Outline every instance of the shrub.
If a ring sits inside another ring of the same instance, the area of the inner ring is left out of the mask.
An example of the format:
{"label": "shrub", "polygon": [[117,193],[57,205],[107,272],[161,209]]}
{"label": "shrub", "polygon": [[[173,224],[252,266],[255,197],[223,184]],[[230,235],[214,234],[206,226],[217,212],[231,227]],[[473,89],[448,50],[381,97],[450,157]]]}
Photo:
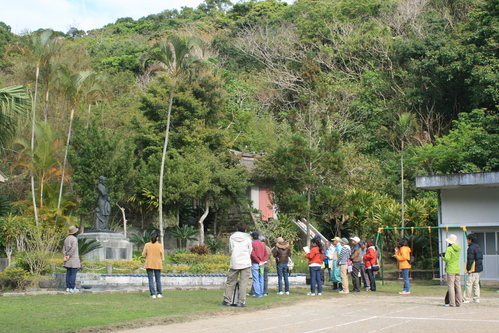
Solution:
{"label": "shrub", "polygon": [[18,267],[8,266],[4,272],[0,273],[0,287],[2,290],[9,289],[16,289],[25,290],[26,286],[30,284],[29,276],[30,277],[29,272],[21,268]]}
{"label": "shrub", "polygon": [[209,237],[205,239],[205,243],[206,245],[209,249],[211,253],[216,254],[218,251],[227,247],[227,244],[220,239],[216,239],[211,237]]}
{"label": "shrub", "polygon": [[189,249],[191,253],[197,254],[199,255],[203,255],[208,254],[208,248],[204,245],[197,245],[193,246]]}

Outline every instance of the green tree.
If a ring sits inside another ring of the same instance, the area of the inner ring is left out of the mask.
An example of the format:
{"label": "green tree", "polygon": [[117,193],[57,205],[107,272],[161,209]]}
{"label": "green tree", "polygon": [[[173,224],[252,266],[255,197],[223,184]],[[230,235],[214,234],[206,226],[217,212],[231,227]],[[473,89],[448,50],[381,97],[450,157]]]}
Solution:
{"label": "green tree", "polygon": [[11,87],[0,88],[0,148],[4,148],[7,141],[15,135],[16,126],[15,125],[15,117],[24,116],[27,114],[27,109],[31,102],[29,95],[24,87],[20,86],[11,86]]}
{"label": "green tree", "polygon": [[83,223],[85,219],[94,209],[96,205],[97,199],[96,187],[98,183],[98,177],[104,175],[107,179],[107,183],[111,185],[110,195],[113,200],[120,201],[127,201],[127,190],[133,183],[134,176],[131,137],[126,137],[125,130],[119,131],[98,127],[95,122],[91,122],[88,128],[85,128],[79,118],[75,118],[74,134],[70,149],[68,153],[68,159],[73,168],[72,178],[74,183],[74,189],[79,201],[78,213]]}
{"label": "green tree", "polygon": [[167,116],[167,123],[165,131],[165,137],[163,149],[162,158],[160,169],[159,188],[159,218],[161,243],[164,244],[163,217],[163,190],[164,170],[170,127],[170,122],[173,99],[177,82],[183,75],[187,74],[198,63],[198,59],[193,53],[196,47],[200,48],[201,44],[200,40],[194,37],[186,38],[188,37],[169,36],[166,40],[156,43],[151,50],[143,55],[142,60],[144,63],[150,60],[155,62],[147,70],[151,72],[155,71],[164,72],[171,80],[169,104]]}
{"label": "green tree", "polygon": [[[35,148],[35,130],[37,117],[36,116],[38,89],[39,78],[40,72],[40,68],[47,65],[54,54],[59,51],[59,46],[53,38],[53,30],[45,30],[38,33],[34,33],[31,35],[24,38],[22,44],[16,44],[8,48],[6,52],[18,52],[27,57],[31,63],[35,65],[35,88],[32,106],[31,150],[34,154]],[[34,175],[31,173],[31,187],[35,220],[38,224],[38,217],[35,192],[35,184]],[[32,161],[34,161],[34,156],[32,156]],[[35,169],[33,165],[31,169]]]}

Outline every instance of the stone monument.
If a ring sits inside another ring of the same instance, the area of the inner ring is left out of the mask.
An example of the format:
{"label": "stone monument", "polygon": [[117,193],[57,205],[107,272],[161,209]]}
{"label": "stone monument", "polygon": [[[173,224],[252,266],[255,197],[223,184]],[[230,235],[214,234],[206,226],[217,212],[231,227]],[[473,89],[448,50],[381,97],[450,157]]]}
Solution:
{"label": "stone monument", "polygon": [[83,256],[85,260],[93,261],[98,260],[132,260],[132,254],[133,244],[129,242],[123,234],[115,232],[109,229],[108,223],[111,210],[111,200],[108,194],[109,190],[105,187],[106,179],[104,176],[100,176],[97,190],[99,194],[95,214],[96,215],[94,228],[79,235],[78,238],[95,239],[100,243],[102,247],[92,251]]}

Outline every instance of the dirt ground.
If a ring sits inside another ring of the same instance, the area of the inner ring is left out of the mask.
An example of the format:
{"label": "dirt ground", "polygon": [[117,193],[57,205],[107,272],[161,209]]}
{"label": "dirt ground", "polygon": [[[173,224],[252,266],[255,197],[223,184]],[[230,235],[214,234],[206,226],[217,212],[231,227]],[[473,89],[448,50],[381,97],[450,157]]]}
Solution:
{"label": "dirt ground", "polygon": [[499,294],[495,297],[489,294],[481,299],[479,303],[470,303],[464,304],[460,307],[445,307],[442,297],[422,297],[413,294],[405,295],[384,296],[364,292],[357,294],[345,294],[340,297],[322,296],[310,296],[310,300],[303,303],[257,311],[249,311],[249,309],[233,308],[229,313],[211,318],[197,320],[190,322],[148,327],[122,331],[122,333],[193,332],[273,332],[282,330],[286,332],[331,332],[339,330],[362,332],[478,332],[482,333],[499,331]]}

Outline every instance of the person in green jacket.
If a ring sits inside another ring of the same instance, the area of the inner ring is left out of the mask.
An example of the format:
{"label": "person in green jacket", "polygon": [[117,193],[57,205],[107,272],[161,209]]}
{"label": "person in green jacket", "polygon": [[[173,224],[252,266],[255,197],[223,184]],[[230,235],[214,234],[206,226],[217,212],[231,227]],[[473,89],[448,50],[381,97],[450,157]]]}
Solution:
{"label": "person in green jacket", "polygon": [[449,243],[449,245],[442,259],[446,262],[446,267],[445,269],[448,287],[449,303],[449,307],[460,307],[462,300],[462,293],[461,288],[460,277],[461,269],[459,260],[460,256],[461,248],[456,235],[452,234],[445,240]]}

